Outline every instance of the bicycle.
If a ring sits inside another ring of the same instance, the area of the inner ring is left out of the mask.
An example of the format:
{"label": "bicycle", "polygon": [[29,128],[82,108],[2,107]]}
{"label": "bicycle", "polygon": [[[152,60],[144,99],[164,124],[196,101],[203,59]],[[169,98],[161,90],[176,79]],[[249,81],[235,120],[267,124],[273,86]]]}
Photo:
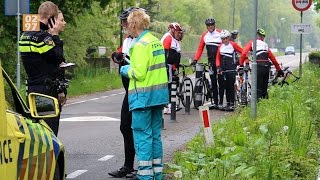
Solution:
{"label": "bicycle", "polygon": [[182,64],[180,64],[179,67],[179,69],[182,68],[182,72],[178,71],[180,72],[178,74],[182,73],[182,78],[180,78],[177,87],[177,94],[176,94],[178,99],[177,106],[179,107],[181,102],[184,107],[186,106],[187,93],[186,92],[186,84],[189,83],[190,87],[190,92],[189,96],[190,100],[190,105],[192,102],[193,98],[193,84],[191,79],[186,75],[185,68],[190,66]]}
{"label": "bicycle", "polygon": [[[198,63],[198,64],[203,66],[203,70],[201,75],[199,79],[195,82],[194,93],[194,97],[193,95],[194,101],[194,106],[198,111],[200,106],[204,105],[204,102],[209,100],[209,98],[212,105],[213,101],[213,94],[210,82],[206,76],[206,72],[210,72],[208,73],[211,74],[210,70],[211,66],[210,64],[202,63]],[[209,70],[205,69],[208,68],[209,68]],[[199,102],[201,103],[198,103]]]}
{"label": "bicycle", "polygon": [[[293,71],[290,71],[288,66],[285,66],[283,70],[284,74],[281,78],[277,73],[274,78],[269,81],[269,85],[273,85],[277,84],[281,86],[282,88],[284,84],[289,85],[288,81],[287,80],[287,79],[289,76],[290,75],[294,77],[295,79],[292,81],[295,82],[297,81],[301,78],[297,76],[296,76],[291,72]],[[277,80],[281,79],[280,80],[280,81]]]}
{"label": "bicycle", "polygon": [[249,67],[245,67],[242,71],[241,73],[241,70],[237,70],[239,71],[237,75],[236,74],[235,91],[235,106],[242,105],[242,106],[246,106],[251,100],[251,85],[249,79],[249,73],[250,69]]}

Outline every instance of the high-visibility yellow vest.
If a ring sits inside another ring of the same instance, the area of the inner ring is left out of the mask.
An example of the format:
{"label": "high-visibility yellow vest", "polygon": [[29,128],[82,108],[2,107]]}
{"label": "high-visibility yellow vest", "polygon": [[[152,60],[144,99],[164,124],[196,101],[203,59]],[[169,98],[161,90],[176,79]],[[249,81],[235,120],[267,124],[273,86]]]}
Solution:
{"label": "high-visibility yellow vest", "polygon": [[129,109],[132,110],[139,108],[143,108],[155,106],[168,104],[169,100],[168,89],[168,79],[166,70],[165,57],[164,49],[162,44],[159,39],[154,36],[148,31],[144,31],[137,39],[135,43],[131,48],[129,52],[130,56],[130,68],[128,71],[128,76],[130,79],[128,99],[129,97]]}

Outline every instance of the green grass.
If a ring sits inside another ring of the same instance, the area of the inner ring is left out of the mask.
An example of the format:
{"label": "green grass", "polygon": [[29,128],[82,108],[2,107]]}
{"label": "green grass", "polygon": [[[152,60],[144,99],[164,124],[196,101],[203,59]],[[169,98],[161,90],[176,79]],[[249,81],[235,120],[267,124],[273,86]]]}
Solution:
{"label": "green grass", "polygon": [[114,72],[113,73],[109,73],[106,69],[102,68],[99,68],[95,70],[91,68],[90,68],[86,70],[82,70],[74,73],[77,75],[69,81],[68,96],[71,97],[87,94],[115,89],[120,88],[122,87],[121,78],[118,72],[114,70]]}
{"label": "green grass", "polygon": [[269,92],[270,99],[265,100],[261,100],[258,105],[258,114],[256,120],[250,119],[250,111],[249,107],[239,110],[231,117],[227,119],[223,119],[213,125],[213,130],[215,137],[215,145],[211,147],[206,147],[202,131],[191,141],[186,145],[186,149],[175,153],[174,158],[174,162],[167,164],[166,173],[173,173],[181,170],[182,176],[180,179],[188,180],[195,179],[211,179],[215,180],[228,179],[316,179],[318,171],[318,160],[320,153],[320,91],[318,90],[320,82],[320,69],[309,64],[305,64],[303,68],[304,75],[299,81],[283,87],[277,86],[272,87]]}

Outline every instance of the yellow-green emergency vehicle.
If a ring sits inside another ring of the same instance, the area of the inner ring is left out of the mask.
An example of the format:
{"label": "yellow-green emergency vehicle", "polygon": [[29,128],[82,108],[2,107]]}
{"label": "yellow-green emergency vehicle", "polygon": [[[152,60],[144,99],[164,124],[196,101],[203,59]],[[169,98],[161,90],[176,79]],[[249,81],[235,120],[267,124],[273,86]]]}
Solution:
{"label": "yellow-green emergency vehicle", "polygon": [[0,63],[0,180],[57,180],[61,180],[65,178],[65,166],[64,147],[46,123],[41,118],[54,117],[58,115],[58,100],[52,97],[35,93],[28,94],[29,108],[26,104],[7,74],[2,68]]}

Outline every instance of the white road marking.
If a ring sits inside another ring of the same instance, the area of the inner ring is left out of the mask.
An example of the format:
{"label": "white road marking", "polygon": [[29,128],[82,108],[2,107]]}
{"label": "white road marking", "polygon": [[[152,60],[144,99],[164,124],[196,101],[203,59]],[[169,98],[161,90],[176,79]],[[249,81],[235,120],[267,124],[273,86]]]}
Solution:
{"label": "white road marking", "polygon": [[99,159],[97,160],[99,161],[106,161],[114,157],[114,155],[107,155],[103,157]]}
{"label": "white road marking", "polygon": [[66,105],[63,106],[68,106],[77,104],[84,103],[89,101],[93,101],[101,99],[115,96],[120,95],[126,93],[124,92],[120,92],[122,93],[117,93],[105,96],[102,96],[98,98],[94,98],[86,100],[75,102],[71,103],[67,103]]}
{"label": "white road marking", "polygon": [[74,172],[69,174],[69,176],[68,174],[66,178],[70,179],[77,178],[75,177],[79,176],[84,173],[88,171],[86,170],[78,170]]}
{"label": "white road marking", "polygon": [[88,121],[93,122],[98,121],[102,122],[100,121],[120,121],[120,119],[112,118],[113,117],[101,116],[82,116],[80,117],[76,117],[64,118],[60,119],[60,121],[69,122],[84,122]]}

